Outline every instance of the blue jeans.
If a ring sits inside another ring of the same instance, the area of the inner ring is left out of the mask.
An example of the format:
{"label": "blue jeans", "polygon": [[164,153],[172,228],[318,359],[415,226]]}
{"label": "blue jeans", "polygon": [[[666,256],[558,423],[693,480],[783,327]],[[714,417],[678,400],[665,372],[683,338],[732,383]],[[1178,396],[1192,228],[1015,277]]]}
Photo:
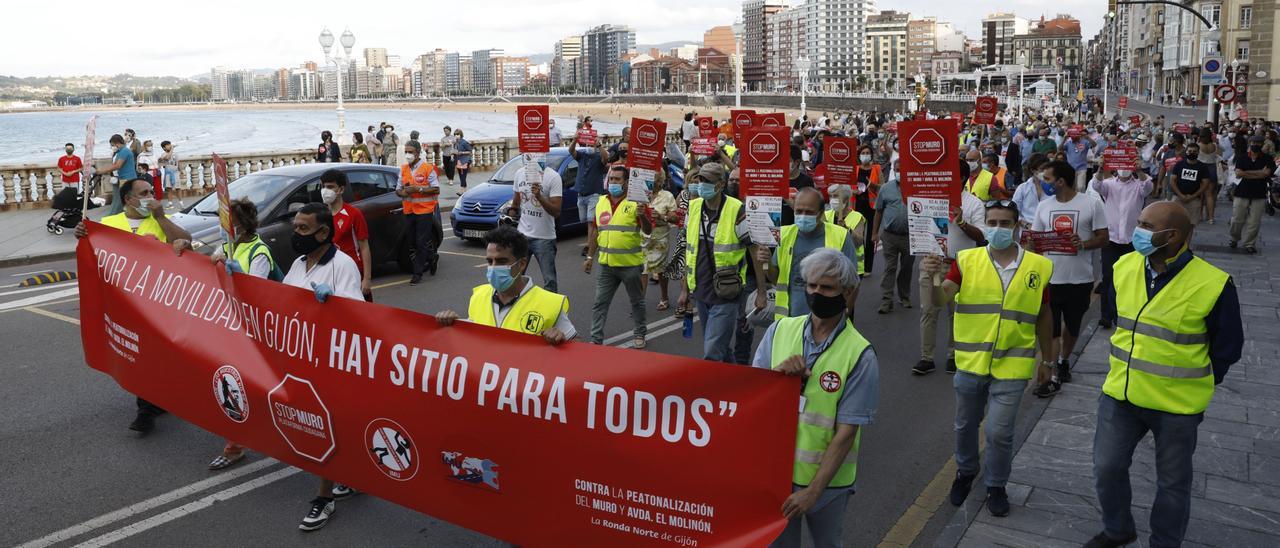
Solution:
{"label": "blue jeans", "polygon": [[177,168],[171,167],[163,167],[163,188],[168,189],[176,188],[178,184],[178,172]]}
{"label": "blue jeans", "polygon": [[536,260],[543,275],[545,289],[551,292],[558,292],[555,261],[557,249],[556,240],[552,239],[544,239],[528,238],[529,245],[532,256]]}
{"label": "blue jeans", "polygon": [[979,470],[979,427],[983,420],[985,410],[987,443],[984,463],[986,487],[1002,488],[1007,484],[1011,469],[1013,437],[1017,411],[1028,381],[1024,379],[1004,380],[959,371],[954,377],[957,409],[955,421],[956,439],[956,458],[958,473],[968,476],[976,476]]}
{"label": "blue jeans", "polygon": [[[852,489],[825,489],[812,509],[802,517],[790,520],[781,534],[770,544],[770,548],[800,548],[802,544],[802,521],[808,523],[811,539],[815,548],[835,548],[843,545],[843,520]],[[793,486],[793,493],[801,488]]]}
{"label": "blue jeans", "polygon": [[578,214],[581,222],[587,222],[594,218],[596,204],[599,199],[600,194],[593,194],[585,196],[578,196],[577,200]]}
{"label": "blue jeans", "polygon": [[703,325],[704,341],[704,350],[703,359],[728,363],[735,363],[733,340],[738,324],[737,319],[742,315],[740,302],[735,302],[712,305],[695,299],[699,321]]}
{"label": "blue jeans", "polygon": [[1103,394],[1099,399],[1093,451],[1093,463],[1097,494],[1103,515],[1104,533],[1115,540],[1137,534],[1131,508],[1132,493],[1129,472],[1133,451],[1149,430],[1154,436],[1156,456],[1157,489],[1150,516],[1150,547],[1178,546],[1182,543],[1190,513],[1190,491],[1192,484],[1193,455],[1197,445],[1198,426],[1203,419],[1203,413],[1194,415],[1180,415],[1138,407]]}

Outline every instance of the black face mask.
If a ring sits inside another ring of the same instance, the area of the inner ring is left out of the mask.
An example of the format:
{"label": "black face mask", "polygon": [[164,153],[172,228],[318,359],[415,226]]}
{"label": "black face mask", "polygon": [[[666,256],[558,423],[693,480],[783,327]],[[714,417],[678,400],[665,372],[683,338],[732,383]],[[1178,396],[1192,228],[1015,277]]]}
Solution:
{"label": "black face mask", "polygon": [[291,245],[293,250],[301,255],[308,255],[327,242],[317,240],[314,233],[305,235],[294,232],[291,238]]}
{"label": "black face mask", "polygon": [[838,295],[833,297],[820,294],[821,293],[806,293],[806,301],[813,314],[819,318],[826,319],[836,316],[844,312],[846,306],[846,302],[843,295]]}

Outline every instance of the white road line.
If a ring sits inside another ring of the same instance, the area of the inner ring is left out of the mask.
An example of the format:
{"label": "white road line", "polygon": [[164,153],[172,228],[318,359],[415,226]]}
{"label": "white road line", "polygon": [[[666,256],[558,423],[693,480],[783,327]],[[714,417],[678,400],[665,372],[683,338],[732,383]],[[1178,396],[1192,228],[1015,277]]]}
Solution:
{"label": "white road line", "polygon": [[[5,296],[24,293],[40,291],[58,288],[60,286],[67,283],[67,281],[50,284],[46,284],[4,292],[0,292],[0,296]],[[68,281],[74,281],[73,279]]]}
{"label": "white road line", "polygon": [[76,545],[76,548],[85,548],[106,546],[206,508],[218,503],[300,473],[301,469],[289,467],[259,477],[212,494],[192,502],[102,535]]}
{"label": "white road line", "polygon": [[[604,345],[612,346],[622,341],[627,341],[634,337],[634,329],[608,338],[604,341]],[[655,330],[669,323],[676,321],[675,316],[667,316],[666,318],[646,323],[648,330]]]}
{"label": "white road line", "polygon": [[218,485],[229,482],[254,473],[278,463],[276,459],[266,458],[174,490],[86,521],[20,545],[16,548],[43,548],[84,534],[100,528],[193,495]]}
{"label": "white road line", "polygon": [[[683,329],[683,321],[646,333],[646,341],[652,341],[668,333],[678,330]],[[620,344],[616,345],[619,348],[633,348],[634,344],[633,340],[628,340]],[[693,323],[698,323],[697,317],[693,317]]]}
{"label": "white road line", "polygon": [[78,287],[72,287],[60,291],[3,303],[0,303],[0,311],[2,311],[36,305],[74,295],[78,295]]}
{"label": "white road line", "polygon": [[35,271],[19,273],[9,275],[12,277],[17,277],[29,275],[34,274],[40,274],[50,272],[49,270],[41,270],[39,271]]}

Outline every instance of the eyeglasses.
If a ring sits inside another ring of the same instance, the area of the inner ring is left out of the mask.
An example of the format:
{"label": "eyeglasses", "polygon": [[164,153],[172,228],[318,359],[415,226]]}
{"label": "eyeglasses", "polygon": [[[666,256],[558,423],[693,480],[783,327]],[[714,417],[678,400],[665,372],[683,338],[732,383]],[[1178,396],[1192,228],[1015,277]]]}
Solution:
{"label": "eyeglasses", "polygon": [[985,207],[988,208],[996,207],[1007,208],[1013,206],[1013,202],[1009,200],[991,200],[986,202],[985,203]]}

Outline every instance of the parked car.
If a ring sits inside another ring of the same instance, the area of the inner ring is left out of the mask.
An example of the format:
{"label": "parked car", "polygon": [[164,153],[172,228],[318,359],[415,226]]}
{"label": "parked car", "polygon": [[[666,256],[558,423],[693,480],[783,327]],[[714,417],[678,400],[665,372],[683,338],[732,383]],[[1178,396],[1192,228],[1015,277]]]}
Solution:
{"label": "parked car", "polygon": [[[370,248],[374,266],[395,261],[402,270],[411,271],[409,250],[400,198],[394,194],[400,171],[394,167],[366,164],[340,164],[324,163],[277,167],[243,176],[230,183],[228,189],[232,199],[248,198],[257,205],[259,213],[259,234],[282,269],[286,271],[298,255],[291,247],[292,217],[304,204],[321,201],[319,176],[328,169],[339,169],[349,178],[343,199],[361,210],[369,226]],[[180,212],[170,216],[175,223],[189,231],[193,237],[193,246],[201,253],[210,254],[224,243],[218,220],[218,199],[216,193],[210,193]]]}
{"label": "parked car", "polygon": [[[488,181],[468,189],[459,199],[450,214],[453,233],[456,237],[472,241],[482,238],[486,232],[495,228],[512,201],[514,177],[518,170],[523,169],[523,161],[518,155],[501,166]],[[578,167],[578,162],[569,156],[567,147],[553,147],[547,155],[547,165],[561,175],[563,187],[563,199],[561,213],[556,220],[557,234],[586,228],[585,224],[579,220],[577,201],[578,195],[575,186]],[[664,162],[671,192],[678,193],[683,189],[685,156],[675,144],[667,144]]]}

